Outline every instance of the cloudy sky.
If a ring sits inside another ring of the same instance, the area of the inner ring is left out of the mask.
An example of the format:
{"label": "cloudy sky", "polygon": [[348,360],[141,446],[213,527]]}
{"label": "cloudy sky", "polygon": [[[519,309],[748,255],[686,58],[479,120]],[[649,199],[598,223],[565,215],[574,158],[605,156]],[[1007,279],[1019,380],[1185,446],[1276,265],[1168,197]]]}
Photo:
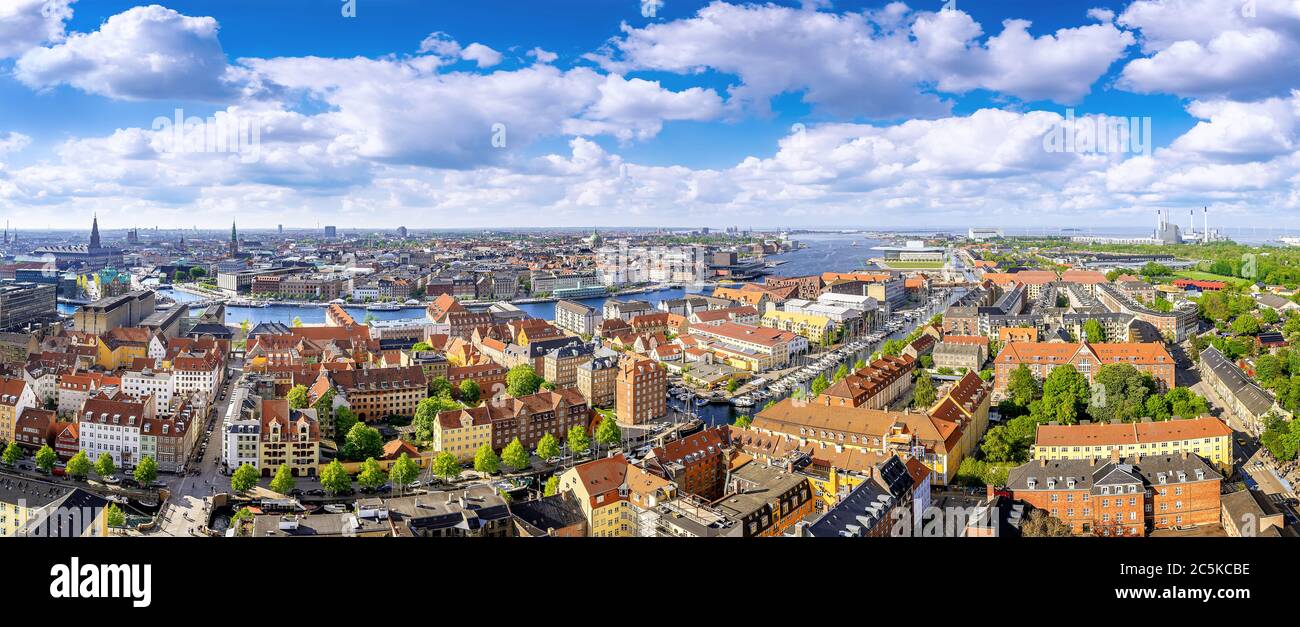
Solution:
{"label": "cloudy sky", "polygon": [[[1149,225],[1162,207],[1184,222],[1188,208],[1206,205],[1223,225],[1300,226],[1300,0],[977,0],[890,2],[811,0],[753,4],[675,0],[584,0],[437,2],[422,0],[179,0],[156,6],[109,0],[0,0],[0,217],[21,228],[81,228],[96,211],[105,226],[219,227],[235,219],[247,227],[324,225],[436,227],[565,226],[1050,226]],[[1130,121],[1127,143],[1053,142],[1063,128],[1088,137],[1102,115]],[[202,141],[202,129],[244,129],[246,143]],[[180,116],[209,121],[181,139],[171,121]]]}

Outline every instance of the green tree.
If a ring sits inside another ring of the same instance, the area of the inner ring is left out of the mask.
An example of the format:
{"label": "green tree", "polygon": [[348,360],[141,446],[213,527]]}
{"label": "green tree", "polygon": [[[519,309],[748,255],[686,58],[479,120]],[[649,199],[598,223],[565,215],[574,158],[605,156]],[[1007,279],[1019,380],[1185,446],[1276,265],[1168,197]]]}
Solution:
{"label": "green tree", "polygon": [[147,486],[153,483],[157,478],[158,465],[155,458],[145,455],[135,467],[133,471],[133,477],[136,482],[142,486]]}
{"label": "green tree", "polygon": [[406,453],[402,453],[390,468],[389,474],[389,478],[393,484],[394,488],[400,491],[405,489],[409,484],[415,480],[419,473],[419,468],[415,462],[411,460]]}
{"label": "green tree", "polygon": [[542,377],[538,376],[532,366],[527,364],[520,364],[510,369],[507,375],[507,391],[510,396],[518,398],[536,393],[543,381]]}
{"label": "green tree", "polygon": [[359,421],[355,413],[349,407],[341,406],[334,410],[334,425],[336,434],[347,434]]}
{"label": "green tree", "polygon": [[609,447],[620,445],[622,441],[621,434],[621,430],[613,418],[607,416],[602,419],[596,429],[595,434],[595,438],[596,442],[604,446]]}
{"label": "green tree", "polygon": [[1294,460],[1300,452],[1300,420],[1285,420],[1271,413],[1264,417],[1264,430],[1260,437],[1261,444],[1279,461],[1286,462]]}
{"label": "green tree", "polygon": [[580,456],[585,454],[590,450],[591,443],[584,425],[575,425],[567,432],[567,441],[570,451],[576,456]]}
{"label": "green tree", "polygon": [[1261,329],[1260,320],[1251,314],[1244,314],[1236,317],[1233,321],[1231,326],[1232,332],[1239,335],[1252,336],[1258,335]]}
{"label": "green tree", "polygon": [[253,488],[257,483],[259,475],[257,469],[250,464],[245,463],[235,470],[231,478],[231,488],[236,494],[243,493]]}
{"label": "green tree", "polygon": [[427,352],[432,350],[432,347],[429,343],[421,341],[414,344],[411,348],[411,352]]}
{"label": "green tree", "polygon": [[475,381],[471,379],[465,379],[459,386],[458,390],[462,401],[469,406],[477,405],[481,396],[481,390],[479,384]]}
{"label": "green tree", "polygon": [[126,519],[123,510],[115,503],[110,503],[106,510],[106,521],[109,527],[118,528],[122,528],[126,526]]}
{"label": "green tree", "polygon": [[558,457],[561,451],[558,440],[552,434],[548,432],[540,439],[536,448],[536,455],[543,460],[547,460]]}
{"label": "green tree", "polygon": [[752,423],[752,416],[744,414],[740,414],[742,415],[738,415],[733,423],[733,425],[739,428],[749,428]]}
{"label": "green tree", "polygon": [[819,374],[812,382],[810,388],[810,392],[812,396],[820,395],[829,385],[829,383],[824,375],[825,374]]}
{"label": "green tree", "polygon": [[301,317],[295,316],[291,322],[292,327],[299,328],[303,326],[303,322]]}
{"label": "green tree", "polygon": [[416,439],[426,441],[433,438],[435,421],[440,413],[457,409],[461,406],[447,397],[429,397],[421,400],[418,404],[412,423]]}
{"label": "green tree", "polygon": [[303,385],[295,385],[289,391],[285,397],[289,404],[290,408],[295,409],[305,409],[308,405],[308,388]]}
{"label": "green tree", "polygon": [[24,457],[21,447],[15,442],[10,442],[5,448],[2,455],[0,458],[7,464],[11,466],[15,464]]}
{"label": "green tree", "polygon": [[255,517],[251,509],[247,507],[242,507],[232,516],[230,524],[235,531],[236,536],[244,537],[248,532],[246,525],[251,524]]}
{"label": "green tree", "polygon": [[49,445],[45,443],[37,452],[34,459],[37,467],[45,472],[50,472],[58,460],[57,455]]}
{"label": "green tree", "polygon": [[1059,421],[1065,424],[1074,424],[1085,409],[1090,397],[1090,390],[1087,377],[1078,372],[1073,365],[1065,364],[1053,368],[1044,380],[1042,397],[1039,403],[1031,405],[1031,413],[1037,422]]}
{"label": "green tree", "polygon": [[845,364],[841,364],[834,374],[834,381],[838,382],[840,380],[845,378],[850,373],[848,366]]}
{"label": "green tree", "polygon": [[113,458],[108,452],[103,452],[98,458],[94,466],[95,474],[101,478],[107,478],[115,474],[117,470]]}
{"label": "green tree", "polygon": [[1106,337],[1104,329],[1099,321],[1094,318],[1089,318],[1084,324],[1083,329],[1085,337],[1089,343],[1102,343],[1106,341]]}
{"label": "green tree", "polygon": [[1040,393],[1039,384],[1026,364],[1020,364],[1017,368],[1013,369],[1008,379],[1007,392],[1009,400],[1017,407],[1027,409],[1032,401],[1036,399]]}
{"label": "green tree", "polygon": [[530,459],[527,451],[523,446],[517,437],[504,448],[501,456],[504,463],[513,470],[517,471],[529,467],[530,463]]}
{"label": "green tree", "polygon": [[1147,415],[1147,400],[1155,392],[1156,385],[1154,379],[1126,363],[1111,363],[1102,365],[1094,375],[1097,392],[1090,395],[1088,412],[1095,420],[1120,421],[1131,422]]}
{"label": "green tree", "polygon": [[551,475],[546,481],[544,485],[544,496],[552,496],[558,493],[559,480],[557,475]]}
{"label": "green tree", "polygon": [[445,479],[449,481],[458,477],[463,470],[459,462],[453,454],[443,451],[438,454],[433,461],[432,471],[437,476]]}
{"label": "green tree", "polygon": [[340,450],[340,455],[349,460],[362,460],[368,457],[381,457],[383,450],[383,439],[378,430],[361,423],[357,423],[347,432],[345,445]]}
{"label": "green tree", "polygon": [[1166,400],[1164,396],[1158,395],[1151,395],[1146,400],[1144,407],[1144,415],[1156,420],[1168,420],[1171,416],[1171,410],[1170,405]]}
{"label": "green tree", "polygon": [[340,461],[335,459],[320,472],[320,483],[322,488],[331,494],[336,495],[347,492],[351,489],[352,479]]}
{"label": "green tree", "polygon": [[429,382],[429,397],[445,397],[450,399],[452,395],[452,386],[449,380],[444,376],[437,376]]}
{"label": "green tree", "polygon": [[287,464],[280,464],[268,487],[273,491],[282,494],[287,495],[295,488],[296,482],[291,470]]}
{"label": "green tree", "polygon": [[83,480],[90,474],[92,467],[92,463],[83,449],[69,459],[65,469],[67,474],[79,480]]}
{"label": "green tree", "polygon": [[918,378],[914,388],[913,397],[913,407],[923,409],[928,409],[937,401],[937,391],[930,376],[927,374],[922,373]]}
{"label": "green tree", "polygon": [[483,443],[476,451],[474,459],[474,469],[478,472],[486,474],[495,474],[500,471],[501,459],[489,443]]}
{"label": "green tree", "polygon": [[369,457],[362,465],[361,470],[357,477],[358,484],[366,488],[377,488],[384,485],[388,481],[388,477],[381,467],[378,461],[373,457]]}

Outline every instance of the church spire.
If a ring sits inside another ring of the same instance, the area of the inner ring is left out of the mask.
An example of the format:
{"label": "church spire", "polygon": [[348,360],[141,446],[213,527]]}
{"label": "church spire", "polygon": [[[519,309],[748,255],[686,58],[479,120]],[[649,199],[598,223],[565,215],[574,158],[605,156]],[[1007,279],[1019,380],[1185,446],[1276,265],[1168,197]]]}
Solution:
{"label": "church spire", "polygon": [[95,214],[92,223],[92,230],[90,236],[89,244],[88,248],[92,250],[99,249],[101,244],[99,231],[97,221],[97,214]]}
{"label": "church spire", "polygon": [[232,224],[230,246],[230,252],[232,256],[238,256],[238,240],[235,222],[232,219]]}

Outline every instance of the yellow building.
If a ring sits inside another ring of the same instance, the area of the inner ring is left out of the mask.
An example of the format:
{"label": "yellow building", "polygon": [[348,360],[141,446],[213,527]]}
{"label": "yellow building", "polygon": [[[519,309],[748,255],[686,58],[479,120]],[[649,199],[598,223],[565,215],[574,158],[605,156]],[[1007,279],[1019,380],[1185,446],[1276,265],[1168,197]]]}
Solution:
{"label": "yellow building", "polygon": [[1226,474],[1231,472],[1233,463],[1232,430],[1220,420],[1210,415],[1200,418],[1151,422],[1115,423],[1096,423],[1084,425],[1039,425],[1031,456],[1036,460],[1110,459],[1116,450],[1122,458],[1192,453],[1207,459]]}
{"label": "yellow building", "polygon": [[260,429],[259,466],[262,476],[273,476],[281,465],[288,465],[293,477],[314,477],[318,474],[320,433],[314,409],[292,410],[285,399],[262,399]]}
{"label": "yellow building", "polygon": [[14,478],[0,486],[0,537],[28,536],[79,537],[105,537],[109,535],[107,517],[108,500],[86,491],[37,480]]}
{"label": "yellow building", "polygon": [[434,451],[451,453],[462,463],[472,461],[478,449],[485,444],[492,445],[492,424],[490,406],[486,404],[478,407],[441,412],[434,420],[433,447]]}
{"label": "yellow building", "polygon": [[764,313],[760,321],[761,326],[772,328],[797,334],[806,338],[812,343],[823,344],[827,342],[831,336],[834,325],[828,317],[811,314],[774,310],[770,310]]}
{"label": "yellow building", "polygon": [[148,357],[148,346],[152,331],[144,328],[134,327],[119,327],[97,337],[96,365],[110,371],[123,367],[131,365],[135,359]]}
{"label": "yellow building", "polygon": [[38,407],[37,399],[31,386],[21,379],[16,379],[0,377],[0,439],[6,442],[14,442],[14,428],[17,419],[25,408]]}
{"label": "yellow building", "polygon": [[589,537],[636,537],[638,533],[638,510],[630,500],[629,472],[645,473],[627,462],[623,454],[585,463],[570,469],[560,476],[558,488],[559,493],[570,492],[575,496],[586,518]]}

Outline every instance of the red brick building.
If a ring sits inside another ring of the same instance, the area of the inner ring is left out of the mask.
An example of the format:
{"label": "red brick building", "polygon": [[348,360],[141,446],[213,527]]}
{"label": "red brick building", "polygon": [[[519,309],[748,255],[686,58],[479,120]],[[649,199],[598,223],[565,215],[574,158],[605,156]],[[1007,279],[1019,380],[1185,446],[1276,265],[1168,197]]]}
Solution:
{"label": "red brick building", "polygon": [[627,424],[642,424],[655,421],[665,416],[667,412],[667,371],[653,360],[637,355],[630,355],[621,360],[615,380],[616,412],[619,422]]}
{"label": "red brick building", "polygon": [[1165,391],[1175,386],[1175,361],[1162,343],[1053,343],[1043,342],[1033,343],[1009,342],[995,358],[995,391],[1002,392],[1006,389],[1012,372],[1023,363],[1039,381],[1044,380],[1055,366],[1070,364],[1091,382],[1103,365],[1122,363],[1130,365],[1142,372],[1151,374]]}
{"label": "red brick building", "polygon": [[713,428],[669,442],[652,450],[652,455],[646,460],[645,469],[651,473],[675,483],[679,493],[696,495],[710,502],[722,497],[724,493],[728,460],[724,453],[725,439],[722,428]]}
{"label": "red brick building", "polygon": [[1037,460],[1013,469],[1009,475],[1007,487],[1013,498],[1045,511],[1069,525],[1076,535],[1141,537],[1153,530],[1216,524],[1220,521],[1220,476],[1213,466],[1197,455],[1185,454],[1133,457],[1120,461],[1117,454],[1109,462],[1098,459],[1074,460]]}

